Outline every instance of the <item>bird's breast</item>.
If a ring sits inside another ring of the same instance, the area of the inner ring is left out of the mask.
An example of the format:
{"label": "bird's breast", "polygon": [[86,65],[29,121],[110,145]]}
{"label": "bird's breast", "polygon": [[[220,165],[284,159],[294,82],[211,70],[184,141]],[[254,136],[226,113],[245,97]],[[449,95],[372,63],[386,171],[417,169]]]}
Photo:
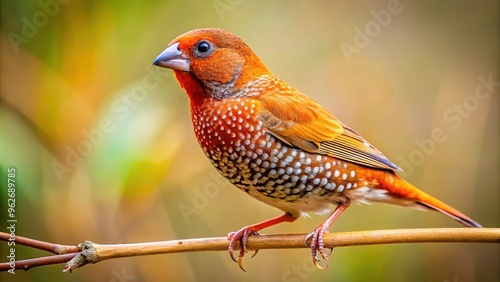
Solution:
{"label": "bird's breast", "polygon": [[220,100],[212,99],[208,99],[202,104],[192,109],[192,119],[194,130],[200,145],[205,152],[221,153],[239,149],[244,149],[252,143],[256,142],[260,138],[265,135],[265,131],[258,117],[256,103],[252,100],[244,98],[235,98],[233,99],[224,99]]}
{"label": "bird's breast", "polygon": [[364,187],[368,184],[362,175],[362,167],[330,156],[305,152],[297,148],[286,145],[267,132],[258,116],[258,106],[255,101],[247,98],[233,98],[235,99],[208,100],[204,104],[192,109],[192,119],[196,135],[200,145],[212,164],[222,175],[239,188],[260,200],[288,212],[296,213],[300,211],[322,211],[329,207],[332,203],[344,201],[348,198],[358,197],[362,198],[367,190],[359,189]]}

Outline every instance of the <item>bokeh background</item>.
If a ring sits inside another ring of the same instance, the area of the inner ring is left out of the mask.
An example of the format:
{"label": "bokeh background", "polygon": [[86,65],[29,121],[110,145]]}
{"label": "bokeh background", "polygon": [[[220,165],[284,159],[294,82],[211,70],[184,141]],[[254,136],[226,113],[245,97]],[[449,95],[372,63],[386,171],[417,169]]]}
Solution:
{"label": "bokeh background", "polygon": [[[0,170],[2,231],[6,232],[6,171],[10,166],[17,169],[16,215],[18,235],[64,244],[76,244],[88,239],[100,243],[122,243],[219,236],[282,213],[250,198],[217,175],[199,148],[192,129],[187,98],[169,70],[152,67],[151,63],[174,37],[193,28],[217,27],[229,30],[245,40],[273,72],[320,103],[378,147],[394,162],[405,169],[404,177],[417,186],[461,210],[488,228],[500,226],[499,137],[499,1],[260,1],[238,0],[192,1],[88,1],[66,0],[16,1],[1,0]],[[500,281],[500,249],[498,244],[444,244],[410,244],[340,248],[335,250],[326,271],[316,270],[311,264],[308,250],[266,250],[244,262],[248,272],[244,274],[225,252],[210,252],[117,259],[87,266],[72,273],[62,273],[62,265],[41,267],[14,275],[0,273],[1,281],[40,281],[49,278],[56,281],[487,281]],[[353,206],[332,226],[332,231],[430,227],[461,227],[446,216],[379,204],[371,206]],[[325,217],[314,215],[310,218],[270,228],[263,233],[308,233]],[[45,255],[17,245],[17,259]],[[476,91],[481,81],[494,80],[496,85]],[[1,261],[5,261],[7,245],[0,241]]]}

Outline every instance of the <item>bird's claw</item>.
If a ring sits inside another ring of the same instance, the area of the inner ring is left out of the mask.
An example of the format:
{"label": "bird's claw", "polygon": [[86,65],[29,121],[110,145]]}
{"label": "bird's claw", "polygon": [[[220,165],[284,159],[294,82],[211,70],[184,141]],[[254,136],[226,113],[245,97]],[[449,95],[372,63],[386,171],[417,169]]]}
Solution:
{"label": "bird's claw", "polygon": [[[233,261],[237,262],[239,266],[242,270],[246,272],[242,264],[242,260],[244,256],[247,251],[247,243],[248,237],[254,235],[258,235],[258,232],[254,231],[250,227],[245,227],[236,232],[232,232],[228,234],[228,240],[230,240],[228,250],[231,257]],[[241,247],[238,257],[238,259],[235,259],[234,254],[234,248],[238,241]],[[259,252],[256,249],[251,258],[255,256]]]}
{"label": "bird's claw", "polygon": [[328,233],[328,227],[322,224],[314,229],[315,230],[307,235],[304,241],[305,245],[308,246],[307,241],[311,238],[310,249],[313,262],[316,267],[322,270],[326,269],[328,265],[322,266],[317,262],[321,261],[317,258],[318,251],[323,259],[327,261],[330,255],[332,254],[333,248],[330,249],[331,252],[325,253],[324,249],[323,238],[325,233]]}
{"label": "bird's claw", "polygon": [[316,257],[313,257],[313,263],[317,268],[321,270],[325,270],[328,266],[328,264],[324,265],[326,266],[322,266],[319,264],[320,260]]}
{"label": "bird's claw", "polygon": [[[256,249],[252,255],[249,257],[251,258],[255,257],[257,254],[259,250],[260,249]],[[258,233],[257,233],[253,235],[258,235]]]}

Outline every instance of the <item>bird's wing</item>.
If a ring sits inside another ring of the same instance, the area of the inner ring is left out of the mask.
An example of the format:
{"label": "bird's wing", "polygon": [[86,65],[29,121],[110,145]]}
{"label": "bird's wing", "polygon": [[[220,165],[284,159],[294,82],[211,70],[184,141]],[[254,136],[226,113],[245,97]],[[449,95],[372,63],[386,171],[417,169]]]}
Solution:
{"label": "bird's wing", "polygon": [[357,133],[342,123],[334,116],[308,97],[293,88],[288,91],[281,91],[259,97],[260,106],[260,118],[269,133],[290,146],[296,147],[311,153],[317,153],[331,156],[358,164],[375,168],[402,171],[399,167],[391,162],[378,150]]}

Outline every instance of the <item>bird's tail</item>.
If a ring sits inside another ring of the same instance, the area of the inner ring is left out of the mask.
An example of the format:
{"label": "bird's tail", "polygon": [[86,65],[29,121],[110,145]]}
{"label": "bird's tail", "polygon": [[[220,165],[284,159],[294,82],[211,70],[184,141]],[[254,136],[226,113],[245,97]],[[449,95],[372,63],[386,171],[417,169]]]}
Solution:
{"label": "bird's tail", "polygon": [[462,224],[469,227],[481,228],[481,225],[463,213],[439,200],[420,190],[408,182],[394,174],[388,174],[386,172],[384,176],[380,175],[377,178],[379,185],[390,193],[394,198],[394,204],[397,204],[425,210],[432,210],[437,211],[450,217]]}

